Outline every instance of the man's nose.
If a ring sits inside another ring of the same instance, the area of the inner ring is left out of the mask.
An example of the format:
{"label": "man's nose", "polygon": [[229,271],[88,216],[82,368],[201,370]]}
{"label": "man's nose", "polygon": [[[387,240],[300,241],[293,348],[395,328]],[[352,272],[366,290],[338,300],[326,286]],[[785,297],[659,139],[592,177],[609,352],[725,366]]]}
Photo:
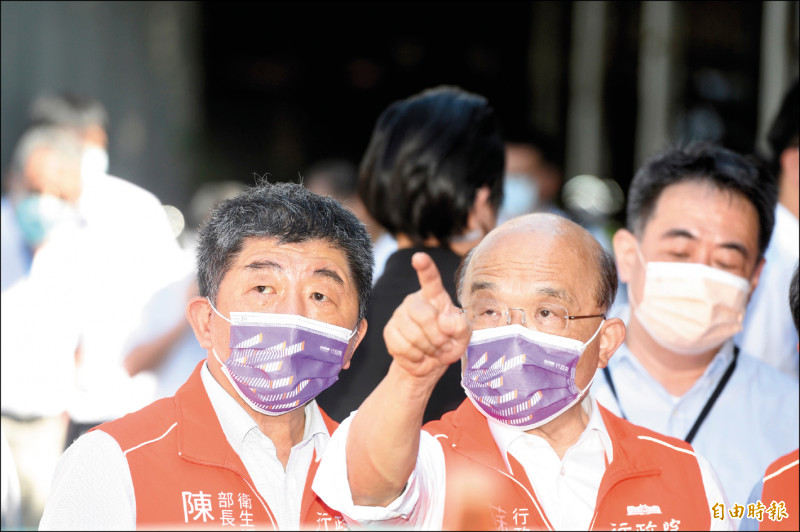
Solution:
{"label": "man's nose", "polygon": [[519,324],[524,326],[527,322],[527,317],[524,309],[520,308],[509,308],[509,324]]}
{"label": "man's nose", "polygon": [[274,307],[270,311],[277,314],[286,314],[307,316],[307,314],[302,293],[295,291],[289,291],[283,295],[283,297],[278,298]]}

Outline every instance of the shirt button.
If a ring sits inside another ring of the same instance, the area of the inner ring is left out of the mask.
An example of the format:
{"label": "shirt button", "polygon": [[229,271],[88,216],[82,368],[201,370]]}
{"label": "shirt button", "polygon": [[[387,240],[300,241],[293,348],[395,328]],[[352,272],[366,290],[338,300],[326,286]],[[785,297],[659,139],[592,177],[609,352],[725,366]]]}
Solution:
{"label": "shirt button", "polygon": [[563,476],[566,474],[565,467],[566,466],[562,466],[560,471],[560,475]]}

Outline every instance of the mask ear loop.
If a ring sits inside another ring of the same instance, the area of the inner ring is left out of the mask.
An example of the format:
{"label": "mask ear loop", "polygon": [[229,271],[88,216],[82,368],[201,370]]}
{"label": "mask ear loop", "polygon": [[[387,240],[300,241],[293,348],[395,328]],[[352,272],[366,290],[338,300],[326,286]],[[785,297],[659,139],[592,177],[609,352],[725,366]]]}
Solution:
{"label": "mask ear loop", "polygon": [[584,343],[584,349],[590,344],[593,342],[593,341],[597,336],[602,328],[603,324],[605,323],[606,319],[603,319],[593,335],[588,341]]}
{"label": "mask ear loop", "polygon": [[[634,300],[633,294],[632,283],[628,282],[627,285],[627,291],[628,301],[632,311],[634,311],[639,305]],[[645,283],[647,276],[647,262],[644,260],[638,240],[636,240],[636,254],[643,269],[645,273]]]}
{"label": "mask ear loop", "polygon": [[228,323],[232,323],[231,320],[222,315],[215,307],[208,297],[206,297],[207,300],[213,311],[224,320],[228,322]]}
{"label": "mask ear loop", "polygon": [[[220,364],[229,379],[234,384],[230,376],[227,372],[227,369],[212,346],[212,352],[217,360]],[[231,324],[231,321],[220,313],[215,307],[208,297],[206,298],[213,311],[221,318]]]}

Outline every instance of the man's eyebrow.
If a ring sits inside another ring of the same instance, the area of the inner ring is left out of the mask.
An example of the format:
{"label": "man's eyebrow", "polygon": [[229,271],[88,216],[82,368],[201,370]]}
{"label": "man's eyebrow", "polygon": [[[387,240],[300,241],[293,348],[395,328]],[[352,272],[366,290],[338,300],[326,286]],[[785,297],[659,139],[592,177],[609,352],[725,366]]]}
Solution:
{"label": "man's eyebrow", "polygon": [[671,229],[662,234],[662,238],[688,238],[693,240],[697,240],[697,237],[689,232],[688,230],[684,229],[677,228],[675,229]]}
{"label": "man's eyebrow", "polygon": [[[684,229],[671,229],[663,234],[662,237],[667,238],[688,238],[694,240],[698,239],[688,231]],[[747,249],[743,244],[736,242],[725,242],[717,246],[739,252],[746,260],[749,256]]]}
{"label": "man's eyebrow", "polygon": [[536,293],[539,295],[550,297],[563,301],[572,303],[573,299],[567,291],[562,289],[558,289],[550,287],[537,288]]}
{"label": "man's eyebrow", "polygon": [[271,260],[262,260],[258,261],[255,261],[246,265],[244,268],[248,270],[253,270],[270,269],[278,271],[282,271],[282,266],[279,264]]}
{"label": "man's eyebrow", "polygon": [[333,270],[326,267],[324,267],[314,271],[314,276],[323,276],[329,278],[341,286],[345,285],[344,281],[338,274],[338,273]]}
{"label": "man's eyebrow", "polygon": [[488,281],[477,281],[472,283],[470,289],[470,293],[474,293],[481,290],[492,290],[496,288],[495,283]]}

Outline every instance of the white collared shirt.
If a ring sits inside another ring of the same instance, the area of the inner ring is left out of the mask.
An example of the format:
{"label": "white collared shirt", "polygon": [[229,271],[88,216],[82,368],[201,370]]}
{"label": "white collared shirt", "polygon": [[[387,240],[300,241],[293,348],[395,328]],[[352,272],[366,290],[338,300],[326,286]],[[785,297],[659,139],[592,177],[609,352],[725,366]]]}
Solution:
{"label": "white collared shirt", "polygon": [[507,455],[513,456],[523,467],[534,491],[551,523],[556,529],[567,530],[588,529],[594,513],[597,495],[606,467],[606,458],[610,464],[613,459],[612,445],[598,408],[593,407],[593,402],[588,397],[581,402],[581,407],[590,420],[576,443],[567,450],[561,459],[544,438],[495,423],[489,423],[490,431],[509,467]]}
{"label": "white collared shirt", "polygon": [[[120,446],[108,433],[97,430],[79,437],[65,452],[57,467],[52,488],[40,525],[41,530],[78,529],[136,529],[136,502],[129,466]],[[204,364],[201,370],[202,382],[219,420],[226,438],[243,463],[258,491],[264,498],[275,516],[281,529],[299,530],[301,501],[309,467],[315,450],[318,458],[324,450],[329,438],[325,424],[315,400],[305,406],[306,419],[302,441],[293,447],[285,470],[278,459],[275,447],[271,440],[262,433],[253,419],[218,383]]]}
{"label": "white collared shirt", "polygon": [[[588,396],[580,405],[589,416],[589,422],[577,442],[566,451],[562,460],[542,438],[490,423],[490,429],[496,444],[506,459],[508,453],[522,464],[547,517],[556,529],[588,529],[595,511],[595,503],[606,465],[613,460],[613,450],[610,438],[595,402]],[[385,508],[354,505],[347,477],[346,440],[354,412],[339,427],[329,441],[327,450],[313,483],[313,490],[332,508],[342,513],[348,523],[384,526],[411,526],[417,529],[442,529],[446,482],[445,459],[439,442],[425,430],[421,431],[419,451],[416,464],[403,493]],[[718,502],[727,503],[716,476],[707,461],[696,453],[707,498],[710,506]],[[724,520],[712,519],[711,530],[733,530],[733,524],[727,516]]]}
{"label": "white collared shirt", "polygon": [[[707,457],[721,481],[725,492],[731,504],[745,505],[751,489],[772,461],[798,447],[800,436],[798,420],[800,413],[800,398],[797,382],[774,368],[741,352],[735,370],[691,443],[697,452]],[[597,374],[591,392],[598,402],[617,415],[623,412],[629,421],[672,437],[685,438],[733,359],[733,344],[730,340],[723,346],[702,375],[682,397],[673,396],[647,371],[624,343],[615,353],[608,364],[620,403],[615,399],[603,374]]]}
{"label": "white collared shirt", "polygon": [[271,439],[262,433],[254,420],[214,378],[205,364],[200,372],[203,382],[227,440],[241,460],[259,492],[265,499],[276,518],[281,529],[298,530],[300,526],[300,507],[309,469],[315,450],[318,458],[322,456],[329,438],[326,426],[315,401],[310,401],[305,407],[305,423],[302,441],[292,448],[285,470],[277,455],[277,451]]}
{"label": "white collared shirt", "polygon": [[771,239],[764,256],[766,260],[760,276],[757,288],[753,293],[747,307],[742,329],[735,337],[736,344],[740,346],[743,352],[777,368],[796,380],[800,379],[800,356],[797,349],[798,335],[792,316],[788,297],[791,278],[800,258],[800,222],[786,207],[778,203],[775,209],[775,223]]}

